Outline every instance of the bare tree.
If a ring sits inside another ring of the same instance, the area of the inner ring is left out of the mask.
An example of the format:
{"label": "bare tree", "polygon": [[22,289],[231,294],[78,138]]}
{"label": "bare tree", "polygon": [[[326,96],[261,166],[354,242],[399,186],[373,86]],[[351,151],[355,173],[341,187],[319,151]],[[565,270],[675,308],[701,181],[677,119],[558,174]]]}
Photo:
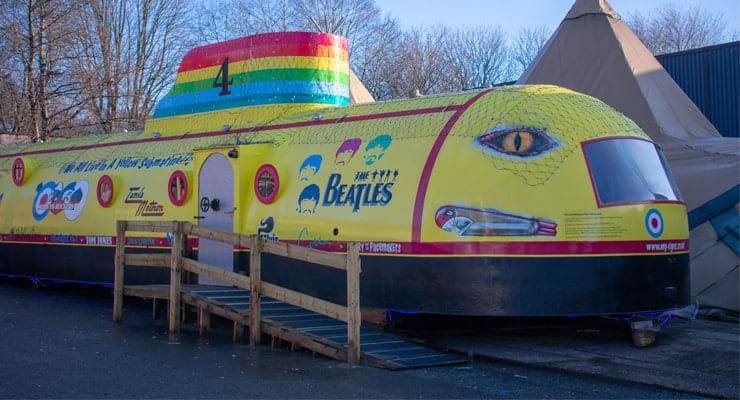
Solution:
{"label": "bare tree", "polygon": [[92,126],[99,133],[110,133],[118,131],[142,129],[147,117],[153,111],[156,101],[174,80],[177,66],[189,43],[187,39],[185,20],[186,2],[182,0],[86,0],[85,6],[79,9],[79,19],[84,22],[84,28],[78,33],[76,63],[76,71],[89,101],[85,105],[84,121],[78,121],[82,125]]}
{"label": "bare tree", "polygon": [[241,10],[245,20],[251,29],[250,31],[244,31],[244,34],[253,34],[266,32],[285,31],[297,30],[300,25],[299,20],[299,13],[297,9],[297,2],[290,0],[274,0],[270,1],[258,0],[251,0],[251,5],[244,1]]}
{"label": "bare tree", "polygon": [[24,85],[23,67],[16,46],[18,38],[15,34],[15,28],[11,17],[13,9],[6,9],[4,13],[0,14],[0,56],[0,90],[3,94],[0,98],[0,133],[5,134],[20,135],[28,118],[27,109],[22,93]]}
{"label": "bare tree", "polygon": [[373,0],[295,0],[300,26],[303,29],[336,34],[347,37],[351,43],[358,41],[355,36],[361,36],[366,27],[372,24],[380,19],[380,12]]}
{"label": "bare tree", "polygon": [[392,98],[392,91],[387,81],[388,73],[388,65],[394,63],[394,58],[400,54],[400,46],[403,34],[397,20],[389,17],[384,18],[373,0],[301,0],[297,2],[300,21],[305,29],[338,34],[347,37],[350,48],[350,66],[376,100]]}
{"label": "bare tree", "polygon": [[70,82],[64,73],[68,66],[69,58],[70,34],[74,29],[74,20],[70,17],[74,7],[73,3],[60,0],[12,0],[4,8],[2,23],[2,35],[8,46],[5,50],[13,56],[3,64],[6,69],[2,75],[6,85],[16,87],[20,96],[13,101],[5,102],[12,108],[24,115],[14,119],[14,129],[29,135],[34,142],[43,141],[54,132],[64,129],[74,114],[77,103],[78,89],[74,82]]}
{"label": "bare tree", "polygon": [[541,27],[525,28],[519,30],[509,49],[509,60],[511,71],[511,77],[515,79],[520,76],[537,56],[552,35],[552,31],[547,26],[539,26]]}
{"label": "bare tree", "polygon": [[375,5],[374,0],[296,0],[296,7],[298,22],[301,29],[337,34],[347,38],[350,46],[350,65],[375,98],[385,98],[382,92],[382,64],[389,61],[389,53],[396,45],[400,36],[400,29],[397,21],[389,18],[383,19],[380,11]]}
{"label": "bare tree", "polygon": [[402,98],[412,96],[442,93],[454,90],[457,86],[457,82],[454,77],[451,70],[447,65],[447,55],[445,54],[443,38],[449,35],[449,30],[445,27],[426,28],[422,27],[413,29],[403,35],[399,52],[388,67],[388,72],[386,78],[387,84],[393,98]]}
{"label": "bare tree", "polygon": [[[219,42],[227,40],[233,36],[233,27],[238,23],[238,18],[235,14],[230,12],[226,1],[203,2],[200,8],[199,12],[194,12],[191,17],[195,20],[195,34],[197,43],[203,44]],[[228,3],[241,3],[239,1],[233,0]]]}
{"label": "bare tree", "polygon": [[624,20],[653,54],[657,55],[707,46],[721,43],[730,38],[731,34],[727,29],[727,22],[723,16],[710,13],[698,6],[689,8],[683,11],[673,4],[669,4],[646,14],[637,12],[630,15]]}
{"label": "bare tree", "polygon": [[205,43],[218,41],[260,33],[280,31],[316,31],[337,34],[347,37],[350,47],[350,61],[352,68],[365,83],[376,98],[382,98],[380,87],[384,86],[381,74],[388,59],[388,53],[399,39],[401,34],[397,21],[390,19],[383,20],[379,10],[372,0],[224,0],[213,2],[201,9],[197,16],[199,37]]}
{"label": "bare tree", "polygon": [[388,66],[394,63],[394,59],[400,56],[402,45],[402,31],[397,20],[388,17],[376,24],[368,24],[373,27],[363,36],[359,38],[359,43],[351,44],[353,50],[351,60],[352,68],[376,100],[386,100],[394,97],[388,81],[390,75]]}
{"label": "bare tree", "polygon": [[199,44],[212,43],[240,37],[269,32],[298,30],[301,25],[296,7],[296,2],[291,0],[219,0],[208,2],[203,2],[195,15]]}
{"label": "bare tree", "polygon": [[506,58],[507,50],[505,45],[506,37],[501,28],[497,26],[481,26],[479,27],[467,27],[454,30],[450,34],[443,37],[446,60],[446,68],[449,68],[456,85],[452,90],[465,90],[490,86],[500,82],[508,77],[508,67]]}
{"label": "bare tree", "polygon": [[77,42],[78,46],[77,51],[78,70],[85,94],[88,99],[87,108],[93,116],[91,124],[99,126],[104,133],[111,133],[117,128],[118,108],[118,101],[122,89],[120,84],[125,71],[125,61],[123,55],[127,31],[127,19],[132,10],[128,8],[126,2],[115,0],[88,0],[85,7],[80,9],[79,19],[83,24],[84,29],[79,32]]}
{"label": "bare tree", "polygon": [[[16,81],[11,73],[5,72],[3,67],[3,72],[0,73],[0,90],[3,94],[0,98],[0,134],[5,134],[18,135],[22,134],[21,130],[23,123],[27,116],[22,110],[22,106],[23,102],[19,101],[23,97],[20,92],[20,88]],[[1,52],[0,57],[4,57]]]}
{"label": "bare tree", "polygon": [[185,23],[185,17],[188,13],[188,0],[141,0],[137,8],[135,23],[130,29],[133,42],[129,48],[127,70],[123,81],[126,94],[122,99],[126,129],[143,129],[146,118],[153,113],[157,101],[174,81],[179,64],[185,52],[193,46],[193,41],[189,39],[190,26]]}

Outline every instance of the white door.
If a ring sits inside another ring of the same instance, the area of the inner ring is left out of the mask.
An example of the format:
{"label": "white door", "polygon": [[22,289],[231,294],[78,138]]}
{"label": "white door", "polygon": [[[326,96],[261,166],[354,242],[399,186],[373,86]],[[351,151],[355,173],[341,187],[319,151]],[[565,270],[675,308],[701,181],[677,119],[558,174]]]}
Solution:
{"label": "white door", "polygon": [[[199,205],[199,222],[201,226],[233,232],[234,200],[234,175],[233,170],[228,160],[223,154],[213,153],[207,157],[199,172],[199,187],[198,191]],[[198,260],[204,263],[222,268],[228,271],[233,271],[233,245],[225,243],[199,238]],[[228,284],[205,277],[199,276],[198,284],[221,285]]]}

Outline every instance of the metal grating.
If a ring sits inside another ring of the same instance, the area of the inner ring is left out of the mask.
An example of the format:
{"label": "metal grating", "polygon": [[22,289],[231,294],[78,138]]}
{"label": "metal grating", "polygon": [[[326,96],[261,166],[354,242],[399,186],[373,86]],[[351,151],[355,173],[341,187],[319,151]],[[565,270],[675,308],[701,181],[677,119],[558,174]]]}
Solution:
{"label": "metal grating", "polygon": [[[468,360],[459,355],[423,346],[387,333],[361,326],[360,340],[361,359],[369,364],[394,370],[401,369],[419,368],[464,363]],[[261,300],[261,312],[262,318],[293,332],[335,348],[346,350],[348,346],[347,337],[347,324],[308,310],[263,296]],[[184,286],[183,290],[206,301],[213,306],[228,308],[247,316],[249,312],[249,291],[241,289],[230,289],[200,288],[196,286]]]}

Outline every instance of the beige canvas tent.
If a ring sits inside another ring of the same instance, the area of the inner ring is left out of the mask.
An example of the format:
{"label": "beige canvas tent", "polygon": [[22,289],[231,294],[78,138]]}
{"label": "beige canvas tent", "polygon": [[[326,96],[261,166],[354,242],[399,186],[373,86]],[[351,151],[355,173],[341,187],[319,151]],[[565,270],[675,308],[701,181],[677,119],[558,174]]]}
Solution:
{"label": "beige canvas tent", "polygon": [[738,253],[737,244],[738,186],[740,182],[740,139],[722,137],[620,17],[605,0],[576,0],[561,24],[517,83],[548,83],[563,86],[598,98],[630,117],[663,149],[688,209],[691,230],[692,292],[703,307],[716,307],[737,312],[740,301],[738,293]]}
{"label": "beige canvas tent", "polygon": [[365,103],[374,102],[374,98],[354,72],[350,69],[349,79],[350,85],[350,104],[360,104]]}

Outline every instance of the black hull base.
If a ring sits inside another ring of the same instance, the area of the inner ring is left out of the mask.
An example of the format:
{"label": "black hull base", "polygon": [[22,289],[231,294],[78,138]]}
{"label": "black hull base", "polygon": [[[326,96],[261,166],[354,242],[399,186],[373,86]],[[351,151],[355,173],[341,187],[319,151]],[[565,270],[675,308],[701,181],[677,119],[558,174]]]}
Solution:
{"label": "black hull base", "polygon": [[[361,307],[366,308],[389,309],[423,313],[487,316],[576,316],[622,314],[663,310],[685,306],[690,303],[689,254],[673,255],[530,258],[452,257],[448,258],[414,257],[362,256]],[[4,243],[0,246],[0,275],[33,277],[48,280],[78,281],[111,284],[113,279],[114,248],[46,245],[28,245]],[[262,264],[264,280],[341,304],[346,302],[346,280],[344,272],[265,254]],[[169,270],[157,268],[129,267],[126,272],[125,284],[168,283]],[[248,271],[248,253],[235,254],[235,269]]]}

